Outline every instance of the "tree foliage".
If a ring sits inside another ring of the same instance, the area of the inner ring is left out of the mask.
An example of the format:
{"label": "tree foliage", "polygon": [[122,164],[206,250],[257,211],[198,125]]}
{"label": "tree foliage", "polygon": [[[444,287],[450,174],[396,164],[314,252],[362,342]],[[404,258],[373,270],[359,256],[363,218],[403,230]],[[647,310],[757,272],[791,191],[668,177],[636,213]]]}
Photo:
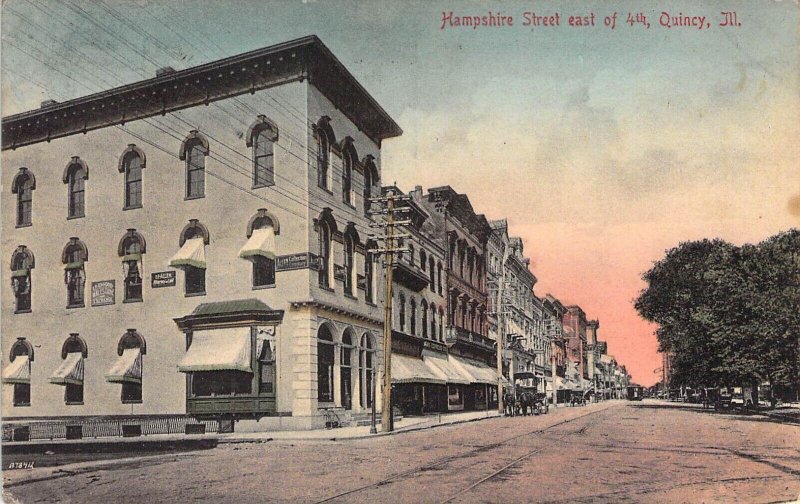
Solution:
{"label": "tree foliage", "polygon": [[656,333],[661,352],[670,352],[673,386],[709,386],[750,384],[764,381],[787,387],[798,387],[800,351],[800,231],[793,229],[770,238],[756,245],[748,244],[738,247],[721,240],[704,240],[685,242],[673,248],[642,277],[648,284],[635,301],[635,307],[643,318],[659,325]]}

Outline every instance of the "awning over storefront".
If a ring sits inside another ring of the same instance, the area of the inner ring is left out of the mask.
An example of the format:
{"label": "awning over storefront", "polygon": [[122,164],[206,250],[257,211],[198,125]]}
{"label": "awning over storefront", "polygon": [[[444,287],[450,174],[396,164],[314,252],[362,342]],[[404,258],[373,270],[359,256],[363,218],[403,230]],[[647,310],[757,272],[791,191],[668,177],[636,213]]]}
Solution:
{"label": "awning over storefront", "polygon": [[260,256],[275,260],[276,256],[274,252],[275,248],[275,236],[272,226],[254,230],[251,236],[245,245],[239,250],[239,257],[246,259],[250,259],[254,256]]}
{"label": "awning over storefront", "polygon": [[30,384],[30,362],[27,355],[18,356],[4,368],[2,376],[3,383],[16,384]]}
{"label": "awning over storefront", "polygon": [[82,385],[84,378],[84,373],[83,356],[81,352],[68,353],[66,358],[55,372],[49,379],[50,383],[62,385],[70,384],[77,385]]}
{"label": "awning over storefront", "polygon": [[122,355],[117,360],[107,373],[105,377],[108,382],[117,383],[131,382],[132,383],[141,383],[142,377],[142,363],[141,350],[138,348],[130,348],[124,350]]}
{"label": "awning over storefront", "polygon": [[496,385],[498,380],[496,371],[487,365],[483,363],[472,361],[453,355],[449,355],[448,359],[456,368],[460,369],[462,373],[469,377],[471,383],[478,383],[483,384]]}
{"label": "awning over storefront", "polygon": [[171,259],[169,263],[170,267],[180,268],[188,266],[205,269],[206,267],[204,239],[201,237],[188,239],[181,248]]}
{"label": "awning over storefront", "polygon": [[445,384],[446,380],[430,365],[426,364],[424,360],[411,357],[400,354],[393,354],[392,359],[391,368],[392,382],[400,384],[409,383],[424,383]]}
{"label": "awning over storefront", "polygon": [[178,365],[178,371],[183,372],[217,371],[234,370],[252,372],[251,363],[251,340],[249,327],[234,328],[194,331],[191,345]]}
{"label": "awning over storefront", "polygon": [[424,362],[427,364],[443,379],[450,384],[470,384],[470,377],[466,375],[449,362],[447,356],[437,354],[429,351],[423,350],[422,354]]}

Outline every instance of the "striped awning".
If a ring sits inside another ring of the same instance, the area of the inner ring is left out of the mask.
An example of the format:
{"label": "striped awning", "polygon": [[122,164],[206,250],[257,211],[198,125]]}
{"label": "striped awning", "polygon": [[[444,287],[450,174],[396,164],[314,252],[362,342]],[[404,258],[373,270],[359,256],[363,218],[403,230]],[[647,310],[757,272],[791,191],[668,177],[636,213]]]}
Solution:
{"label": "striped awning", "polygon": [[131,382],[132,383],[141,383],[142,379],[142,362],[141,349],[137,348],[124,349],[122,356],[120,356],[106,374],[105,377],[108,382],[117,383]]}
{"label": "striped awning", "polygon": [[218,371],[232,370],[252,372],[251,361],[251,336],[249,327],[232,328],[194,331],[191,345],[178,365],[178,371],[183,372]]}
{"label": "striped awning", "polygon": [[201,237],[188,239],[181,248],[171,259],[169,263],[170,267],[180,268],[188,266],[205,269],[206,268],[205,249],[204,239]]}
{"label": "striped awning", "polygon": [[458,368],[466,375],[470,377],[470,383],[497,385],[498,377],[496,370],[483,363],[475,361],[470,361],[461,357],[453,355],[449,355],[448,359],[452,362],[454,366]]}
{"label": "striped awning", "polygon": [[29,359],[27,355],[20,356],[16,356],[15,360],[4,367],[2,375],[3,383],[14,384],[30,384],[30,379],[31,369]]}
{"label": "striped awning", "polygon": [[446,356],[423,350],[422,354],[424,362],[428,365],[447,383],[452,384],[469,384],[471,377],[458,370],[448,359]]}
{"label": "striped awning", "polygon": [[400,354],[393,354],[391,360],[391,373],[392,383],[402,384],[407,383],[422,383],[445,384],[446,380],[422,359],[418,359]]}
{"label": "striped awning", "polygon": [[246,259],[250,259],[254,256],[260,256],[275,260],[275,251],[275,237],[273,227],[267,227],[254,230],[251,236],[245,245],[239,250],[239,257]]}
{"label": "striped awning", "polygon": [[50,383],[61,385],[71,384],[78,385],[82,385],[84,378],[84,369],[83,356],[81,352],[74,352],[68,354],[59,367],[49,379]]}

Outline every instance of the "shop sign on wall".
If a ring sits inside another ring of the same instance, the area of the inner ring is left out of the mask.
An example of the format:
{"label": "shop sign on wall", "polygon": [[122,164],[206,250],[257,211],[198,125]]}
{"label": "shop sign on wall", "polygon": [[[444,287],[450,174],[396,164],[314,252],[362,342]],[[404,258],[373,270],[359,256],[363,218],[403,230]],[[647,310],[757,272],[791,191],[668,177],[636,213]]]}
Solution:
{"label": "shop sign on wall", "polygon": [[102,306],[115,304],[115,280],[106,280],[104,281],[92,282],[91,287],[91,306]]}

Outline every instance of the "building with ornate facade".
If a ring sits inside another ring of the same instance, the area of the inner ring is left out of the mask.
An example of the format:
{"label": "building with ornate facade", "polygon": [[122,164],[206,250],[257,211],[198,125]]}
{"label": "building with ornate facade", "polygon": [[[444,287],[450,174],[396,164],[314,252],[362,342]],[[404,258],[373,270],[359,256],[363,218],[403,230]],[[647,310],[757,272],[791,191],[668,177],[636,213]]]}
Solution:
{"label": "building with ornate facade", "polygon": [[[9,266],[1,275],[7,290],[2,297],[3,418],[59,416],[183,414],[234,419],[260,419],[264,428],[310,428],[322,426],[324,410],[335,409],[344,415],[366,411],[381,397],[373,385],[380,377],[383,288],[376,258],[368,252],[369,198],[381,194],[381,142],[401,134],[401,129],[318,38],[307,37],[183,70],[162,69],[154,78],[4,118],[2,126],[3,186],[8,192],[2,200],[2,250]],[[479,332],[479,300],[458,321]],[[482,251],[479,240],[469,241],[474,250]],[[429,247],[439,263],[442,251]]]}

